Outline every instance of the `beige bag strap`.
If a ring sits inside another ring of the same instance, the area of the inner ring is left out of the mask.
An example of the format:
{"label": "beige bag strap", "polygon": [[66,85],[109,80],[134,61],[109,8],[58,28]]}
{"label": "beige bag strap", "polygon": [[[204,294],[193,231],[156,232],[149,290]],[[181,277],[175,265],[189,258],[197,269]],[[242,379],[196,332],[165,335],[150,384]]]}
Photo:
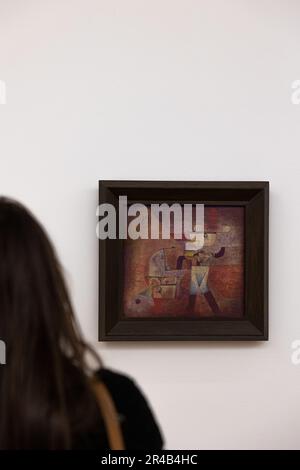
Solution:
{"label": "beige bag strap", "polygon": [[96,395],[99,405],[100,409],[105,425],[111,450],[125,450],[124,441],[115,405],[109,392],[107,388],[103,382],[97,381],[93,381],[93,389]]}

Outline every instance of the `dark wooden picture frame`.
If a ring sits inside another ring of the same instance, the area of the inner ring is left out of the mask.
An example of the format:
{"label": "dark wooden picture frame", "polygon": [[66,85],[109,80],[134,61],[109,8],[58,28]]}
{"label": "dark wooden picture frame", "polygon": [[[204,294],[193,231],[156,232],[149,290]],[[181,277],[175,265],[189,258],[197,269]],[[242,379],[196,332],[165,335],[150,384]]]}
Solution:
{"label": "dark wooden picture frame", "polygon": [[141,202],[145,204],[163,202],[196,202],[208,205],[244,206],[245,210],[245,219],[244,234],[245,238],[244,313],[243,318],[225,319],[221,318],[203,319],[192,319],[126,318],[122,315],[123,261],[122,253],[124,240],[112,239],[99,240],[99,341],[148,341],[239,340],[268,340],[268,252],[269,182],[196,182],[174,181],[99,181],[99,204],[108,203],[113,204],[117,209],[119,196],[127,195],[128,203]]}

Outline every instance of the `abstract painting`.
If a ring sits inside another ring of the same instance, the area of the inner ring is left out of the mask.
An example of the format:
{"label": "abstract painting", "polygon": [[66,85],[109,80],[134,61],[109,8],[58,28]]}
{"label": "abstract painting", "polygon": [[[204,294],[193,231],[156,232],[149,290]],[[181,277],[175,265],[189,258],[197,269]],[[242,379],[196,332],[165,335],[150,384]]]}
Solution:
{"label": "abstract painting", "polygon": [[204,218],[203,241],[201,245],[184,238],[176,239],[172,233],[172,222],[170,239],[128,239],[124,241],[123,260],[123,317],[128,318],[149,318],[153,319],[170,318],[210,319],[217,318],[242,318],[244,314],[244,206],[216,206],[206,205],[204,209]]}

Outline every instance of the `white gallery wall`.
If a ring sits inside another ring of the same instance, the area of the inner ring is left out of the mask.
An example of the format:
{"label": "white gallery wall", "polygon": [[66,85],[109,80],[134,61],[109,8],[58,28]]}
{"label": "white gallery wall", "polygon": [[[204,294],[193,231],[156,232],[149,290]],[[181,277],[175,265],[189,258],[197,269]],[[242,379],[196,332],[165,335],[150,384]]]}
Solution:
{"label": "white gallery wall", "polygon": [[[52,237],[64,266],[79,320],[86,337],[96,345],[106,365],[134,377],[148,397],[164,432],[167,449],[259,449],[300,448],[300,367],[291,363],[292,341],[300,338],[300,222],[299,217],[300,179],[300,105],[292,103],[292,83],[300,79],[300,2],[295,0],[56,0],[0,0],[0,80],[6,84],[6,104],[0,104],[0,193],[22,200],[40,218]],[[263,343],[135,343],[97,344],[97,277],[98,247],[95,233],[98,179],[269,180],[271,189],[270,208],[270,341]]]}

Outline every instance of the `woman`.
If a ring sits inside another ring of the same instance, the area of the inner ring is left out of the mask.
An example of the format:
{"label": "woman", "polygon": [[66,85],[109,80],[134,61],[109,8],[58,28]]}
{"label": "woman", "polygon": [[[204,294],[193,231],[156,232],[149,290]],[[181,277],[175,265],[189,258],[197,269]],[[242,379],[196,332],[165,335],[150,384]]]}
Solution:
{"label": "woman", "polygon": [[[0,198],[0,339],[6,342],[6,366],[1,366],[0,379],[0,449],[107,449],[111,447],[114,431],[119,434],[119,448],[123,447],[122,439],[126,449],[157,449],[162,447],[162,437],[146,400],[131,379],[102,367],[99,358],[84,341],[80,334],[58,260],[51,244],[42,227],[22,205],[5,198]],[[97,359],[99,365],[96,374],[87,366],[86,357],[89,352]],[[114,406],[117,411],[120,424],[110,422]]]}

